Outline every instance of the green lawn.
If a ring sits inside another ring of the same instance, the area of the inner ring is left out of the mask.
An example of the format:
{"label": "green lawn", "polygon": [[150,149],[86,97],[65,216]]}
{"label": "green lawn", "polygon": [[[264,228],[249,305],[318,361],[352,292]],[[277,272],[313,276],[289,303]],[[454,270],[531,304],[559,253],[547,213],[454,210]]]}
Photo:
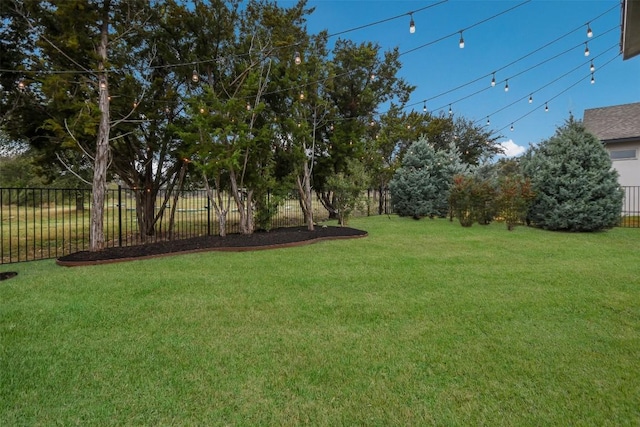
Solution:
{"label": "green lawn", "polygon": [[0,283],[0,425],[328,425],[480,425],[497,426],[640,425],[640,229],[617,228],[607,232],[586,234],[556,233],[521,227],[510,233],[502,223],[466,229],[445,220],[414,220],[383,216],[352,220],[351,226],[369,231],[368,238],[324,242],[302,247],[242,253],[203,253],[92,267],[62,268],[47,260],[3,267],[20,275]]}

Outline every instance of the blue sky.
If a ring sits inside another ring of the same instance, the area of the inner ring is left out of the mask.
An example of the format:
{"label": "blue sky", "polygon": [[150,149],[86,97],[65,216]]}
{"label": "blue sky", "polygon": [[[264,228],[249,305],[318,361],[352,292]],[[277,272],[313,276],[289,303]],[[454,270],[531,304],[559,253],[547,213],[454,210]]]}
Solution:
{"label": "blue sky", "polygon": [[[549,138],[571,113],[581,120],[585,109],[635,102],[640,102],[640,56],[625,61],[619,56],[620,26],[620,0],[563,1],[551,0],[513,1],[509,0],[449,0],[441,4],[437,1],[351,0],[309,0],[308,6],[316,8],[307,21],[307,29],[313,34],[325,29],[331,34],[401,15],[398,19],[340,35],[356,42],[371,41],[378,43],[383,49],[399,48],[403,67],[399,75],[416,87],[409,104],[417,111],[422,111],[424,99],[428,110],[435,114],[448,113],[450,104],[453,112],[487,126],[502,136],[501,140],[509,149],[509,154],[516,154],[530,144]],[[409,31],[410,13],[429,5],[433,7],[412,14],[417,29],[412,35]],[[522,3],[519,7],[485,22],[480,22]],[[595,66],[595,83],[591,84],[590,60]],[[466,29],[463,33],[465,47],[459,49],[460,29]],[[593,30],[593,37],[587,38],[587,26]],[[291,5],[293,1],[278,1],[281,6]],[[494,70],[497,85],[490,87]],[[588,45],[590,55],[585,58],[584,51]],[[506,78],[510,89],[505,93]],[[527,102],[531,94],[534,102]]]}

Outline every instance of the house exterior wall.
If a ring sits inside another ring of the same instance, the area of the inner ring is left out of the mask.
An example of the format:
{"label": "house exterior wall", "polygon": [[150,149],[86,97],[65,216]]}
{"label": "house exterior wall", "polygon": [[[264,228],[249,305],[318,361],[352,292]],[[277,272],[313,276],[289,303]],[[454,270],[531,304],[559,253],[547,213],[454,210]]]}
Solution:
{"label": "house exterior wall", "polygon": [[611,152],[619,152],[631,150],[635,150],[635,158],[621,158],[617,159],[615,153],[612,159],[612,165],[618,172],[619,176],[618,180],[621,186],[640,186],[640,139],[628,142],[614,143],[608,143],[604,145],[611,156]]}

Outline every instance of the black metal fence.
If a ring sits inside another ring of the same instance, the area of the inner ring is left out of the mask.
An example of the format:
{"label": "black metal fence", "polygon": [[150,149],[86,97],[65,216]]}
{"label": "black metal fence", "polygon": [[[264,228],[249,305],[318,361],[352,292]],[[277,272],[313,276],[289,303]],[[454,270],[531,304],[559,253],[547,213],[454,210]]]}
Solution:
{"label": "black metal fence", "polygon": [[627,186],[623,188],[625,195],[624,199],[620,226],[627,227],[640,228],[640,186]]}
{"label": "black metal fence", "polygon": [[[11,188],[0,188],[0,265],[11,263],[60,257],[67,254],[88,249],[89,241],[91,189]],[[181,239],[206,235],[217,235],[220,231],[213,206],[204,190],[183,191],[169,197],[164,192],[160,192],[153,207],[153,214],[158,217],[151,234],[141,231],[138,221],[136,190],[119,187],[107,190],[104,213],[105,247],[127,246],[171,239]],[[304,217],[298,200],[292,194],[291,198],[282,201],[268,224],[272,228],[304,225]],[[640,186],[624,188],[625,196],[620,226],[640,228]],[[367,191],[368,204],[366,211],[358,214],[365,215],[379,214],[379,207],[384,215],[392,212],[389,193],[385,192],[381,198],[377,191]],[[227,233],[239,232],[239,212],[232,210],[227,214]],[[314,217],[318,222],[328,218],[328,214],[319,201],[314,200]],[[161,206],[165,198],[168,202],[162,211]]]}
{"label": "black metal fence", "polygon": [[[55,258],[71,253],[88,249],[91,212],[91,189],[13,188],[0,188],[0,264]],[[161,191],[156,198],[151,216],[158,217],[153,226],[153,233],[144,233],[138,221],[136,190],[119,187],[107,190],[104,211],[105,247],[128,246],[172,239],[182,239],[206,235],[217,235],[220,231],[214,208],[205,190],[191,190],[169,195]],[[272,228],[304,225],[304,216],[298,200],[293,196],[282,201],[267,225]],[[227,233],[239,232],[239,212],[232,208],[227,215],[226,228]],[[319,201],[314,200],[314,220],[320,221],[328,218],[328,214]],[[364,214],[377,213],[378,201],[374,192],[368,192],[369,208]],[[387,213],[390,206],[387,193],[382,205]],[[166,207],[161,208],[166,199]]]}

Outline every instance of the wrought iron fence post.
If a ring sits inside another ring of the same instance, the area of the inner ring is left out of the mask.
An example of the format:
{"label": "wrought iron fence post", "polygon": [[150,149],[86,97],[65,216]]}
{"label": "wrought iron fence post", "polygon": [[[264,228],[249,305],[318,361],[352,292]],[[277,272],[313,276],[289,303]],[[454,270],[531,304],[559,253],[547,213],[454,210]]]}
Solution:
{"label": "wrought iron fence post", "polygon": [[207,204],[206,208],[207,212],[207,235],[210,236],[211,234],[211,202],[210,197],[208,192],[206,192],[207,196]]}
{"label": "wrought iron fence post", "polygon": [[121,185],[118,185],[118,238],[119,246],[122,247],[122,189]]}

